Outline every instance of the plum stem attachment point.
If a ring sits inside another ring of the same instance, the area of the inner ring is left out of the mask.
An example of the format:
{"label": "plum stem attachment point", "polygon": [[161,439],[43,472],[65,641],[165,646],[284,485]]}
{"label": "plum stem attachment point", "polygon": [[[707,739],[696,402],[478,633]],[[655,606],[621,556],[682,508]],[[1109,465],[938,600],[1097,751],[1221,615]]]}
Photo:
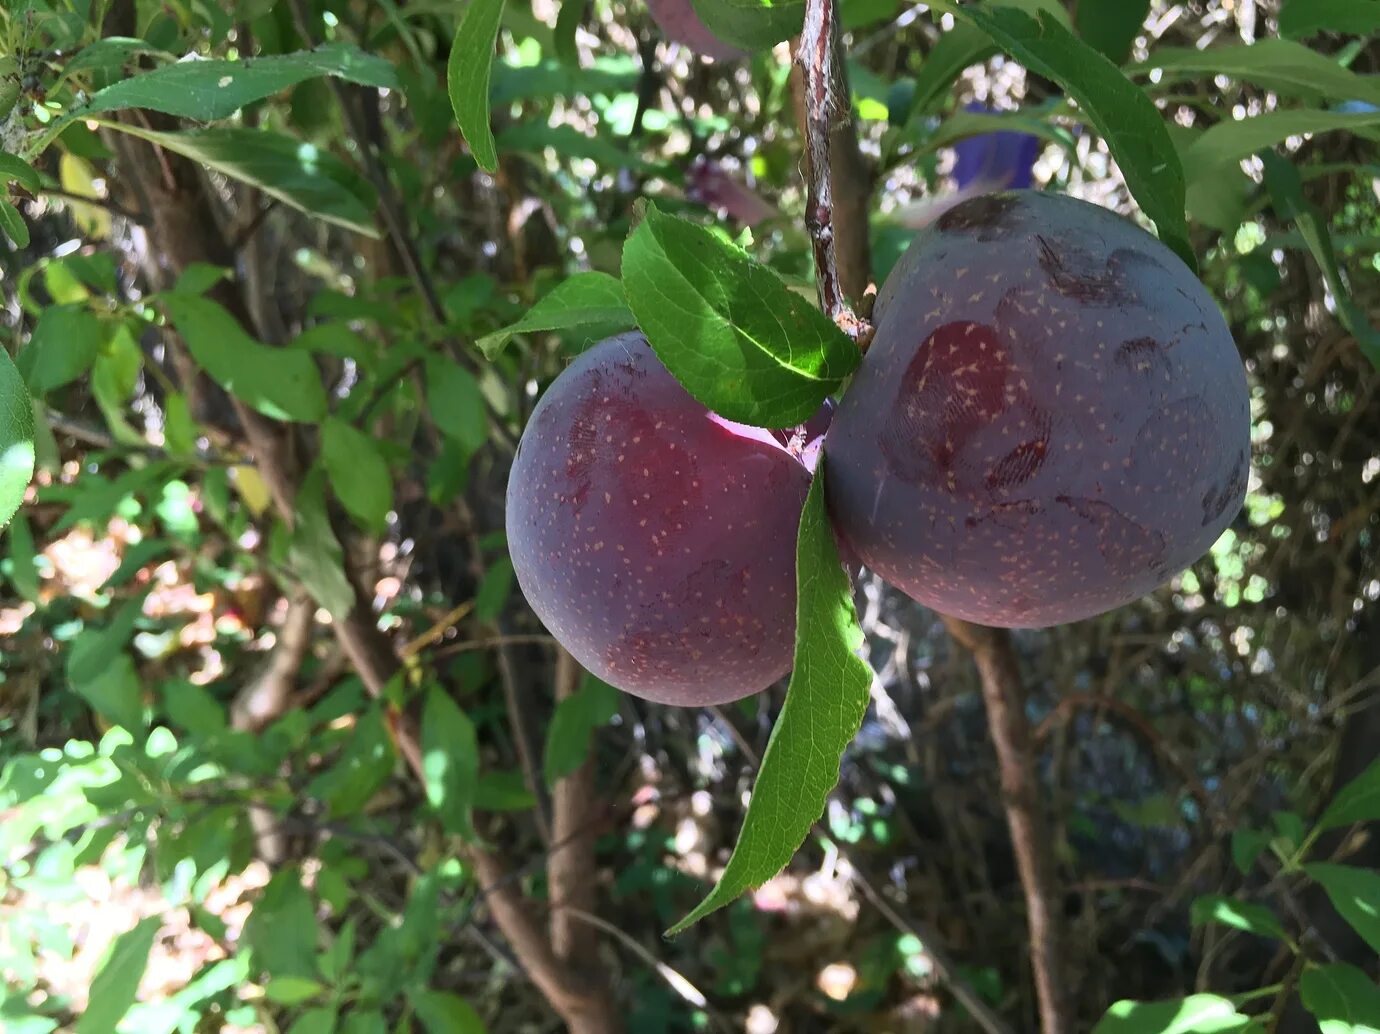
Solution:
{"label": "plum stem attachment point", "polygon": [[796,54],[803,78],[806,146],[806,224],[811,240],[821,309],[864,351],[874,336],[871,322],[857,314],[847,302],[840,277],[834,229],[834,203],[831,164],[830,121],[839,110],[848,118],[848,90],[835,0],[806,0],[803,28]]}

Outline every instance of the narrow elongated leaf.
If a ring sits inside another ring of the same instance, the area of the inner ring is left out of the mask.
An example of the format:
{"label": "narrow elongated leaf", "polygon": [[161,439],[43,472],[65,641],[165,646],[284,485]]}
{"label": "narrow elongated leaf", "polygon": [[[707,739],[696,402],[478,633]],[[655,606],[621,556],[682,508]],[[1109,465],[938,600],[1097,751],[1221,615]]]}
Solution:
{"label": "narrow elongated leaf", "polygon": [[41,188],[41,180],[38,174],[29,163],[15,155],[0,151],[0,185],[4,185],[8,181],[15,181],[31,192],[38,192]]}
{"label": "narrow elongated leaf", "polygon": [[1380,31],[1380,0],[1286,0],[1278,16],[1279,35],[1290,38],[1302,38],[1324,31],[1362,35]]}
{"label": "narrow elongated leaf", "polygon": [[1377,760],[1337,792],[1317,823],[1318,830],[1325,830],[1354,823],[1380,820],[1380,760]]}
{"label": "narrow elongated leaf", "polygon": [[172,293],[161,296],[164,308],[197,363],[224,389],[257,411],[274,419],[316,422],[326,415],[327,401],[318,370],[309,353],[293,349],[268,347],[250,337],[233,317],[217,303],[201,296]]}
{"label": "narrow elongated leaf", "polygon": [[278,1004],[289,1006],[297,1005],[316,997],[326,990],[325,986],[313,979],[299,976],[283,976],[270,979],[264,989],[264,994],[267,999]]}
{"label": "narrow elongated leaf", "polygon": [[571,277],[555,287],[513,324],[479,338],[477,345],[487,358],[493,359],[515,334],[592,326],[610,333],[634,327],[634,320],[621,284],[616,278],[602,272],[584,272]]}
{"label": "narrow elongated leaf", "polygon": [[594,732],[609,721],[618,710],[618,691],[594,676],[586,674],[578,690],[558,703],[548,727],[544,755],[544,776],[549,787],[577,769],[586,759]]}
{"label": "narrow elongated leaf", "polygon": [[477,164],[487,172],[497,171],[497,154],[490,119],[490,82],[495,47],[503,9],[503,0],[468,0],[455,35],[447,67],[448,94],[460,130]]}
{"label": "narrow elongated leaf", "polygon": [[312,598],[338,620],[347,616],[354,607],[355,593],[343,569],[343,551],[331,525],[326,507],[323,472],[317,467],[309,473],[296,497],[296,519],[288,550],[288,562]]}
{"label": "narrow elongated leaf", "polygon": [[76,1023],[76,1034],[113,1034],[118,1024],[133,1003],[148,962],[149,955],[162,922],[160,917],[152,916],[142,920],[134,927],[116,938],[105,961],[92,980],[86,1009]]}
{"label": "narrow elongated leaf", "polygon": [[1380,872],[1351,866],[1320,862],[1305,865],[1306,874],[1323,887],[1333,906],[1342,917],[1367,943],[1375,952],[1380,952]]}
{"label": "narrow elongated leaf", "polygon": [[1120,1001],[1114,1004],[1094,1028],[1092,1034],[1215,1034],[1219,1032],[1238,1031],[1248,1026],[1250,1018],[1239,1013],[1229,999],[1209,994],[1197,994],[1185,998],[1153,1002]]}
{"label": "narrow elongated leaf", "polygon": [[21,504],[34,472],[35,463],[33,407],[22,377],[4,349],[0,347],[0,527],[8,522]]}
{"label": "narrow elongated leaf", "polygon": [[864,639],[854,609],[850,581],[841,564],[825,506],[824,479],[828,469],[822,463],[812,483],[801,519],[797,552],[797,624],[794,668],[784,705],[771,734],[752,793],[738,841],[722,876],[709,895],[668,932],[673,935],[777,874],[788,863],[823,810],[828,795],[837,783],[842,754],[859,730],[870,696],[872,673],[856,653]]}
{"label": "narrow elongated leaf", "polygon": [[314,145],[269,130],[224,127],[178,132],[158,132],[121,122],[107,121],[106,125],[169,149],[228,177],[255,186],[268,195],[307,214],[373,238],[379,235],[374,219],[378,198],[372,186],[344,161]]}
{"label": "narrow elongated leaf", "polygon": [[83,301],[44,308],[26,346],[18,353],[17,366],[33,395],[42,396],[82,377],[91,366],[105,337],[105,326]]}
{"label": "narrow elongated leaf", "polygon": [[1168,132],[1155,104],[1104,56],[1072,35],[1057,19],[1042,11],[1035,18],[1013,7],[963,7],[949,0],[938,0],[933,6],[962,18],[986,32],[1001,49],[1029,69],[1057,82],[1086,114],[1106,142],[1138,204],[1155,225],[1162,240],[1196,271],[1196,260],[1188,241],[1185,217],[1185,179]]}
{"label": "narrow elongated leaf", "polygon": [[1333,963],[1306,969],[1299,981],[1300,995],[1304,1005],[1318,1021],[1322,1034],[1380,1034],[1380,987],[1361,969],[1345,963]]}
{"label": "narrow elongated leaf", "polygon": [[1162,85],[1177,82],[1180,76],[1223,75],[1242,80],[1288,95],[1318,101],[1334,98],[1354,99],[1380,103],[1380,76],[1356,74],[1332,59],[1304,45],[1286,39],[1266,38],[1251,44],[1237,44],[1200,49],[1194,47],[1154,49],[1149,59],[1128,69],[1130,74],[1142,73],[1156,67],[1167,73],[1161,81]]}
{"label": "narrow elongated leaf", "polygon": [[0,228],[18,249],[28,248],[30,241],[30,235],[26,222],[17,208],[8,199],[0,198]]}
{"label": "narrow elongated leaf", "polygon": [[1380,331],[1371,325],[1365,312],[1353,300],[1336,255],[1325,216],[1318,208],[1305,198],[1300,174],[1291,162],[1271,152],[1263,152],[1262,157],[1266,185],[1281,217],[1292,220],[1319,266],[1326,284],[1332,295],[1338,319],[1354,336],[1363,354],[1375,368],[1380,369]]}
{"label": "narrow elongated leaf", "polygon": [[1293,136],[1341,130],[1372,129],[1380,126],[1380,113],[1343,113],[1311,109],[1279,109],[1236,121],[1221,122],[1204,131],[1182,153],[1183,168],[1189,179],[1214,175],[1222,165],[1240,161],[1264,149],[1272,147]]}
{"label": "narrow elongated leaf", "polygon": [[624,244],[622,274],[631,309],[656,354],[687,391],[712,410],[729,419],[765,427],[787,427],[807,419],[859,363],[859,352],[847,337],[805,297],[789,289],[775,273],[698,224],[667,215],[648,204],[642,222]]}
{"label": "narrow elongated leaf", "polygon": [[465,836],[472,835],[471,815],[478,778],[479,756],[475,727],[468,717],[441,686],[433,685],[426,693],[421,731],[425,790],[429,801],[436,810],[443,827],[449,832]]}
{"label": "narrow elongated leaf", "polygon": [[393,487],[389,469],[373,438],[341,420],[331,417],[322,424],[322,460],[335,493],[346,509],[369,531],[383,530],[393,503]]}
{"label": "narrow elongated leaf", "polygon": [[1191,919],[1194,925],[1216,923],[1228,926],[1265,937],[1286,939],[1285,931],[1272,911],[1263,905],[1240,901],[1221,895],[1206,895],[1196,899],[1191,906]]}

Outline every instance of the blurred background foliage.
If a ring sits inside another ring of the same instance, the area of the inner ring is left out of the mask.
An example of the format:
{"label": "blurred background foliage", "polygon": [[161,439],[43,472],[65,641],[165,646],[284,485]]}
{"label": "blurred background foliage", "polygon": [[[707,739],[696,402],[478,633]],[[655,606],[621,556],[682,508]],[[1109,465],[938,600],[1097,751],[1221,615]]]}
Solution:
{"label": "blurred background foliage", "polygon": [[[975,673],[933,615],[865,575],[858,591],[876,679],[872,706],[818,832],[781,877],[673,940],[662,940],[725,861],[783,689],[721,710],[653,707],[570,674],[515,592],[501,532],[506,465],[534,398],[596,330],[519,334],[489,362],[474,347],[576,271],[614,273],[638,197],[713,225],[808,291],[795,91],[785,48],[712,63],[667,40],[640,3],[509,0],[491,83],[499,172],[481,173],[456,131],[445,76],[461,4],[432,0],[22,1],[0,12],[5,246],[0,247],[3,338],[34,399],[38,474],[5,538],[0,620],[0,1029],[7,1031],[551,1031],[562,1010],[526,981],[523,950],[496,928],[461,844],[479,836],[511,860],[507,881],[539,916],[547,905],[550,800],[565,780],[586,779],[590,965],[630,1031],[966,1031],[975,1021],[951,990],[958,979],[1018,1030],[1035,1029],[1023,915]],[[1247,508],[1206,558],[1141,603],[1074,626],[1017,634],[1060,866],[1067,952],[1079,1019],[1090,1028],[1113,1001],[1271,989],[1251,1006],[1278,1030],[1318,1029],[1296,1006],[1291,941],[1375,980],[1375,900],[1358,891],[1344,915],[1285,868],[1303,843],[1356,867],[1380,865],[1380,845],[1361,830],[1308,835],[1335,788],[1368,770],[1380,741],[1380,431],[1374,415],[1380,276],[1380,53],[1359,0],[1333,31],[1312,31],[1312,1],[1080,2],[1069,21],[1157,100],[1186,162],[1192,243],[1250,371],[1255,452]],[[865,208],[876,282],[946,197],[1024,180],[1135,214],[1117,167],[1056,86],[1004,58],[967,28],[896,0],[844,0],[859,161],[848,202]],[[378,626],[405,661],[388,679],[333,628]],[[413,779],[397,747],[417,714],[429,775]],[[1272,128],[1243,143],[1212,132],[1251,119]],[[1246,904],[1248,920],[1220,922],[1219,898]],[[211,79],[185,56],[239,63]]]}

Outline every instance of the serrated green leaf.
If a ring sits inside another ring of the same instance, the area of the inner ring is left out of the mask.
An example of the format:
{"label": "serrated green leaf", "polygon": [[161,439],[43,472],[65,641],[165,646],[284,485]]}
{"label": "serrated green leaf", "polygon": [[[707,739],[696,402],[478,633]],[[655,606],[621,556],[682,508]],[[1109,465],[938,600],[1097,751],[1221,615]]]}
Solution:
{"label": "serrated green leaf", "polygon": [[1306,874],[1322,886],[1333,906],[1342,917],[1376,952],[1380,952],[1380,872],[1332,863],[1319,862],[1305,865]]}
{"label": "serrated green leaf", "polygon": [[327,400],[319,372],[309,353],[298,350],[266,346],[250,337],[235,319],[219,304],[202,296],[171,293],[160,297],[168,317],[188,346],[193,358],[217,384],[252,408],[274,419],[318,422],[327,414]]}
{"label": "serrated green leaf", "polygon": [[588,756],[591,740],[596,730],[608,722],[618,710],[619,692],[594,676],[586,673],[578,690],[570,696],[558,702],[547,729],[544,756],[544,779],[550,787],[580,767]]}
{"label": "serrated green leaf", "polygon": [[470,0],[462,13],[447,64],[447,82],[449,98],[462,135],[480,168],[490,173],[497,171],[497,153],[490,121],[490,81],[495,48],[503,7],[503,0]]}
{"label": "serrated green leaf", "polygon": [[104,962],[91,981],[86,1009],[77,1021],[75,1028],[77,1034],[114,1034],[118,1024],[133,1003],[156,936],[162,924],[161,917],[152,916],[142,920],[134,927],[116,938]]}
{"label": "serrated green leaf", "polygon": [[387,516],[393,504],[393,487],[389,467],[372,438],[336,417],[328,417],[322,426],[322,460],[335,493],[348,512],[367,530],[379,532],[386,526]]}
{"label": "serrated green leaf", "polygon": [[426,388],[428,408],[438,427],[462,446],[467,453],[472,453],[486,443],[489,433],[487,409],[483,395],[477,380],[469,371],[448,359],[434,356],[426,365]]}
{"label": "serrated green leaf", "polygon": [[271,978],[264,988],[264,994],[267,999],[278,1004],[289,1006],[298,1005],[322,994],[326,989],[324,985],[314,979],[298,976],[283,976]]}
{"label": "serrated green leaf", "polygon": [[1315,825],[1318,830],[1325,830],[1354,823],[1380,820],[1380,760],[1377,760],[1337,792]]}
{"label": "serrated green leaf", "polygon": [[1380,0],[1286,0],[1278,16],[1279,35],[1289,38],[1302,38],[1324,31],[1361,35],[1380,31]]}
{"label": "serrated green leaf", "polygon": [[623,246],[622,276],[631,309],[656,354],[687,391],[713,411],[729,419],[764,427],[788,427],[808,419],[860,361],[859,350],[832,322],[800,294],[790,289],[775,273],[700,225],[662,213],[648,204],[642,221]]}
{"label": "serrated green leaf", "polygon": [[40,397],[80,378],[89,370],[106,336],[105,324],[82,302],[47,307],[43,310],[26,346],[18,353],[17,366],[32,393]]}
{"label": "serrated green leaf", "polygon": [[1200,49],[1193,47],[1155,49],[1147,60],[1127,69],[1129,74],[1144,73],[1155,67],[1165,72],[1161,85],[1177,82],[1180,75],[1199,76],[1222,75],[1256,84],[1283,94],[1318,101],[1332,98],[1353,99],[1380,103],[1380,76],[1356,74],[1332,59],[1299,43],[1284,39],[1264,38],[1252,44],[1234,44]]}
{"label": "serrated green leaf", "polygon": [[1293,221],[1319,266],[1326,284],[1333,297],[1338,319],[1354,336],[1363,354],[1376,369],[1380,369],[1380,331],[1371,325],[1366,314],[1353,300],[1334,250],[1326,219],[1321,211],[1304,197],[1302,181],[1297,169],[1286,159],[1268,151],[1261,154],[1266,185],[1280,215]]}
{"label": "serrated green leaf", "polygon": [[344,571],[342,549],[330,523],[325,500],[323,472],[317,467],[309,473],[297,495],[296,502],[296,518],[287,553],[287,561],[311,596],[337,620],[343,620],[354,609],[355,593]]}
{"label": "serrated green leaf", "polygon": [[1150,0],[1081,0],[1076,9],[1075,28],[1082,39],[1115,64],[1120,64],[1126,60],[1136,36],[1141,29],[1150,10]]}
{"label": "serrated green leaf", "polygon": [[487,1028],[479,1014],[465,1001],[456,995],[449,992],[425,990],[411,992],[409,999],[423,1027],[427,1034],[486,1034]]}
{"label": "serrated green leaf", "polygon": [[1112,1005],[1093,1030],[1093,1034],[1210,1034],[1241,1030],[1249,1025],[1250,1017],[1239,1014],[1230,999],[1210,994],[1197,994],[1185,998],[1151,1002],[1120,1001]]}
{"label": "serrated green leaf", "polygon": [[158,132],[123,122],[107,121],[102,124],[166,148],[233,179],[255,186],[266,194],[302,212],[369,237],[380,236],[373,219],[378,203],[375,189],[352,167],[329,151],[270,130],[224,127],[174,132]]}
{"label": "serrated green leaf", "polygon": [[475,728],[468,716],[440,686],[433,685],[427,690],[421,730],[425,793],[447,832],[465,836],[472,836],[471,814],[478,778],[479,756]]}
{"label": "serrated green leaf", "polygon": [[487,358],[493,359],[515,334],[593,326],[609,332],[630,329],[634,326],[634,319],[620,283],[616,278],[602,272],[587,272],[574,275],[554,288],[538,302],[518,321],[478,339],[477,345]]}
{"label": "serrated green leaf", "polygon": [[1271,909],[1262,905],[1240,901],[1221,895],[1205,895],[1194,900],[1191,907],[1191,920],[1194,925],[1217,923],[1266,937],[1287,940],[1287,935]]}
{"label": "serrated green leaf", "polygon": [[5,350],[0,347],[0,526],[4,525],[20,507],[34,472],[35,462],[33,406],[21,375]]}
{"label": "serrated green leaf", "polygon": [[1196,259],[1188,240],[1185,216],[1185,177],[1162,117],[1151,99],[1101,54],[1072,35],[1058,19],[1041,10],[1037,18],[1010,6],[968,7],[946,0],[937,0],[933,6],[972,23],[988,34],[1003,51],[1032,71],[1058,83],[1079,106],[1105,140],[1142,212],[1154,223],[1162,240],[1196,271]]}
{"label": "serrated green leaf", "polygon": [[808,493],[801,520],[797,551],[797,623],[794,668],[784,705],[770,736],[736,846],[717,885],[705,899],[667,933],[675,934],[777,874],[789,861],[823,811],[827,797],[838,781],[841,757],[859,729],[870,698],[872,673],[857,653],[864,640],[855,614],[850,581],[840,562],[825,504],[824,481],[828,468],[821,463]]}
{"label": "serrated green leaf", "polygon": [[30,233],[23,216],[9,200],[0,197],[0,227],[18,249],[27,248],[30,243]]}
{"label": "serrated green leaf", "polygon": [[1318,1021],[1322,1034],[1380,1034],[1380,986],[1360,968],[1344,963],[1339,962],[1307,968],[1300,978],[1299,986],[1302,1003]]}

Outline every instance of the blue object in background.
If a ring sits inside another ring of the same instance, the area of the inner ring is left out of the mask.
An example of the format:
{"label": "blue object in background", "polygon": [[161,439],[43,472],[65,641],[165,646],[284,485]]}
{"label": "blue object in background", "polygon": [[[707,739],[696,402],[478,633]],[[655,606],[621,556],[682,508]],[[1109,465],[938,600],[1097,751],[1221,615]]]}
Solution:
{"label": "blue object in background", "polygon": [[[1041,141],[1035,135],[1013,131],[997,131],[960,140],[955,146],[956,158],[953,175],[957,188],[962,192],[974,187],[978,190],[1027,189],[1033,185],[1033,166],[1041,150]],[[981,103],[969,103],[965,110],[972,113],[991,114]]]}
{"label": "blue object in background", "polygon": [[1364,114],[1380,112],[1380,107],[1370,103],[1358,100],[1350,100],[1337,104],[1334,110],[1339,113],[1354,114]]}

